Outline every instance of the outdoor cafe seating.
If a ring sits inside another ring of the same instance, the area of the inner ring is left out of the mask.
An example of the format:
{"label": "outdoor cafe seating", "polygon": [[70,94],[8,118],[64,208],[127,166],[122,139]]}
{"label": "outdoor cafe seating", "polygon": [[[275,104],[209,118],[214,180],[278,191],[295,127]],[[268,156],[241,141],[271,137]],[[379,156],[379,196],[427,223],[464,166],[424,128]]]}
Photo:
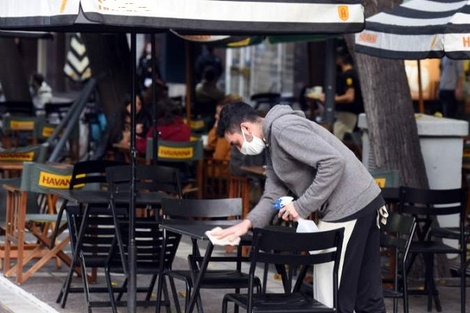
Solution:
{"label": "outdoor cafe seating", "polygon": [[[466,267],[467,249],[465,233],[466,210],[467,204],[467,192],[466,188],[447,189],[422,189],[401,186],[399,190],[399,213],[414,216],[417,222],[416,235],[416,239],[412,241],[410,248],[411,257],[408,267],[411,267],[415,262],[418,255],[423,255],[425,278],[423,289],[409,291],[410,294],[419,294],[427,296],[427,310],[431,312],[433,301],[438,312],[442,310],[435,275],[435,255],[441,255],[454,254],[458,256],[459,262],[461,312],[465,312],[466,294]],[[434,229],[443,229],[434,222],[438,217],[447,216],[454,215],[458,216],[458,239],[455,246],[449,243],[442,241],[442,236],[433,236]]]}
{"label": "outdoor cafe seating", "polygon": [[[87,300],[90,299],[89,294],[89,284],[97,281],[97,268],[103,268],[109,255],[109,248],[114,236],[114,225],[111,214],[107,214],[109,203],[99,204],[87,203],[89,211],[96,215],[84,216],[83,213],[84,209],[69,203],[65,200],[61,205],[58,213],[57,220],[62,220],[65,212],[66,213],[73,254],[72,259],[72,265],[69,269],[67,276],[60,291],[57,301],[64,307],[66,303],[69,292],[84,292]],[[106,160],[93,160],[74,163],[68,190],[102,190],[107,187],[106,178],[106,167],[115,166],[126,164],[122,162]],[[74,267],[79,267],[82,274],[82,286],[75,288],[71,287],[71,281]],[[77,251],[78,232],[83,221],[86,228],[86,230],[82,230],[84,238],[83,240],[89,240],[87,244],[83,244],[81,249]],[[105,240],[104,234],[99,241],[95,233],[99,229],[105,234],[107,230],[112,232],[107,234],[110,240]],[[56,238],[59,232],[57,222],[52,237]],[[91,234],[87,238],[85,234]],[[94,291],[99,289],[94,287]],[[89,300],[86,305],[89,306]],[[100,224],[101,228],[97,228]]]}
{"label": "outdoor cafe seating", "polygon": [[23,162],[33,162],[44,163],[46,158],[48,147],[46,144],[39,144],[25,147],[17,147],[5,149],[0,149],[0,170],[1,178],[12,178],[21,176],[23,166]]}
{"label": "outdoor cafe seating", "polygon": [[[154,165],[137,164],[134,185],[137,194],[135,212],[140,211],[135,221],[136,243],[136,274],[149,276],[149,282],[135,290],[129,290],[127,284],[129,272],[129,231],[131,174],[130,165],[115,161],[88,161],[75,164],[72,188],[67,192],[57,193],[68,201],[65,206],[68,218],[73,251],[73,264],[81,267],[82,276],[81,285],[72,284],[73,272],[70,268],[57,300],[64,308],[69,292],[85,292],[86,305],[89,311],[94,307],[111,307],[113,312],[117,312],[117,307],[127,305],[121,298],[125,292],[145,292],[145,299],[136,303],[140,305],[152,305],[150,298],[156,280],[159,276],[159,267],[162,236],[158,226],[158,210],[162,197],[181,197],[181,191],[177,169]],[[91,268],[100,268],[104,270],[106,283],[104,287],[101,285],[91,286],[85,274],[89,273]],[[114,286],[111,277],[117,273],[126,279],[118,286]],[[108,300],[93,300],[92,294],[97,292],[108,293]],[[173,257],[169,254],[165,263],[171,264]],[[94,183],[98,183],[98,188],[90,188]]]}
{"label": "outdoor cafe seating", "polygon": [[[68,188],[72,167],[64,164],[44,164],[33,162],[24,162],[20,183],[16,185],[4,185],[3,188],[7,191],[6,210],[4,276],[16,276],[16,282],[22,284],[45,265],[50,259],[57,258],[70,266],[71,262],[70,257],[62,251],[69,242],[69,236],[56,236],[57,241],[53,246],[51,243],[52,227],[57,220],[56,209],[57,196],[52,194],[51,190]],[[39,205],[37,214],[27,214],[27,206],[32,204]],[[58,233],[61,234],[68,225],[59,220]],[[28,201],[28,197],[33,194],[38,201]],[[16,250],[16,259],[12,257],[12,250]],[[33,241],[26,237],[33,236]],[[31,264],[33,259],[35,263]]]}
{"label": "outdoor cafe seating", "polygon": [[[174,279],[185,281],[185,312],[191,311],[193,306],[197,305],[199,312],[203,311],[203,301],[199,294],[199,289],[234,289],[238,293],[242,289],[248,288],[248,274],[242,271],[241,263],[249,261],[247,257],[242,256],[243,241],[238,245],[236,255],[216,256],[210,256],[210,248],[206,248],[204,258],[200,249],[200,243],[196,235],[191,235],[189,229],[192,227],[209,230],[219,225],[230,225],[241,219],[242,211],[242,198],[227,198],[223,199],[162,199],[163,225],[180,224],[180,231],[188,227],[188,231],[182,231],[180,235],[189,235],[192,243],[192,252],[187,256],[189,269],[169,268],[163,273],[170,278],[170,285],[174,288]],[[203,263],[214,265],[218,262],[227,262],[231,265],[229,269],[204,269]],[[257,277],[253,283],[255,288],[260,292],[261,282]],[[175,291],[173,291],[174,301],[178,312],[181,312]],[[201,272],[202,277],[199,281],[196,276]],[[170,229],[166,234],[175,233]]]}

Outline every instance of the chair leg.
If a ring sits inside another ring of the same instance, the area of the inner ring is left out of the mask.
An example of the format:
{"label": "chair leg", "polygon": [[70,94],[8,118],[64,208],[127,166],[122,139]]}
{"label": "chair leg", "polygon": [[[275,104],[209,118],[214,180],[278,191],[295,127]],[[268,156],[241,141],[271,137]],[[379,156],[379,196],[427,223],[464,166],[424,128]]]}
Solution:
{"label": "chair leg", "polygon": [[57,298],[56,301],[56,303],[61,303],[61,307],[64,308],[65,308],[66,300],[67,302],[68,292],[70,287],[73,274],[73,270],[72,267],[70,267],[68,273]]}
{"label": "chair leg", "polygon": [[222,313],[227,313],[228,307],[228,301],[226,297],[223,298],[222,307]]}
{"label": "chair leg", "polygon": [[403,271],[402,275],[403,295],[403,312],[405,313],[409,313],[408,294],[407,274],[405,267],[406,265],[403,261]]}
{"label": "chair leg", "polygon": [[181,308],[179,302],[178,296],[175,284],[174,279],[173,277],[169,276],[169,279],[171,291],[172,292],[175,305],[175,308],[177,313],[181,313]]}
{"label": "chair leg", "polygon": [[[154,290],[156,280],[158,276],[157,274],[153,274],[151,279],[148,290],[146,294],[145,301],[149,302],[152,294],[153,288]],[[164,284],[165,282],[163,281],[162,283]]]}
{"label": "chair leg", "polygon": [[118,298],[117,296],[116,301],[121,301],[123,294],[124,294],[124,290],[127,288],[127,284],[128,280],[127,275],[126,278],[124,280],[123,284],[122,284],[120,289],[119,291]]}
{"label": "chair leg", "polygon": [[425,275],[425,287],[427,291],[428,299],[427,308],[428,312],[432,312],[432,305],[433,299],[436,306],[436,310],[441,313],[442,309],[437,289],[435,283],[433,271],[434,259],[434,253],[429,253],[423,256],[426,262],[425,269],[426,274]]}
{"label": "chair leg", "polygon": [[[461,313],[465,313],[466,309],[466,258],[467,250],[466,248],[462,248],[461,255],[460,263],[461,279],[461,284],[460,288],[461,294]],[[466,239],[464,244],[465,246],[466,244]]]}
{"label": "chair leg", "polygon": [[164,278],[165,277],[159,277],[159,279],[163,279],[162,282],[162,286],[164,295],[163,303],[165,303],[167,313],[171,313],[171,304],[168,291],[168,287]]}
{"label": "chair leg", "polygon": [[110,299],[110,303],[112,308],[112,312],[115,313],[117,313],[116,302],[115,303],[113,288],[111,278],[109,271],[109,268],[106,267],[105,270],[106,283],[107,283],[109,297]]}
{"label": "chair leg", "polygon": [[82,282],[84,290],[85,302],[87,306],[88,312],[91,312],[90,295],[90,291],[86,273],[87,273],[86,268],[86,266],[83,258],[81,258],[81,268],[83,275],[81,276],[82,278]]}

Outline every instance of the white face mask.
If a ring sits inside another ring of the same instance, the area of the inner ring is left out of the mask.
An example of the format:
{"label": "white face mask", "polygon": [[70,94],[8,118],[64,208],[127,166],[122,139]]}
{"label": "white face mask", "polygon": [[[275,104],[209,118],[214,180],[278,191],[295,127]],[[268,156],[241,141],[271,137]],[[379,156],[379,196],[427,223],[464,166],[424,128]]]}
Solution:
{"label": "white face mask", "polygon": [[240,152],[245,155],[257,155],[261,153],[264,149],[266,145],[262,139],[253,135],[253,138],[251,142],[246,141],[245,132],[241,129],[244,141],[241,147]]}

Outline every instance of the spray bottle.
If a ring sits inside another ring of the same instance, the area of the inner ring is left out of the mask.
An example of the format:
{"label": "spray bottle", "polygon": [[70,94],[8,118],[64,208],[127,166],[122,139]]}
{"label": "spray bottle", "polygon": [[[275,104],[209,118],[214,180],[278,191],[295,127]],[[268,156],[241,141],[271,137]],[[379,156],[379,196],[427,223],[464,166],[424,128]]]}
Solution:
{"label": "spray bottle", "polygon": [[[297,226],[296,232],[300,233],[311,232],[315,232],[320,230],[318,228],[314,221],[310,220],[302,219],[304,218],[299,217],[297,221],[298,225]],[[279,211],[281,208],[290,203],[294,200],[294,198],[290,196],[282,196],[284,197],[279,197],[272,205],[272,209]]]}

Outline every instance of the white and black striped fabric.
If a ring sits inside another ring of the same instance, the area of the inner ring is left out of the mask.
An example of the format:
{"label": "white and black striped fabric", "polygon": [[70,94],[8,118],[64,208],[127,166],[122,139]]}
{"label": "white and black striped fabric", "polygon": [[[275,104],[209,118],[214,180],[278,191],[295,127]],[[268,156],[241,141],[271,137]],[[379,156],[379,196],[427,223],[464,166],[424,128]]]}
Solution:
{"label": "white and black striped fabric", "polygon": [[220,0],[141,0],[137,1],[119,0],[40,0],[30,1],[24,6],[24,1],[12,0],[1,0],[0,5],[0,29],[37,27],[41,26],[45,29],[56,29],[60,27],[61,31],[102,31],[107,29],[125,31],[129,29],[136,31],[150,28],[154,30],[159,29],[163,31],[173,29],[179,32],[197,32],[228,35],[233,34],[322,33],[349,33],[361,31],[364,26],[363,8],[360,0],[240,0],[236,1]]}
{"label": "white and black striped fabric", "polygon": [[64,67],[64,72],[66,76],[75,81],[80,82],[84,81],[91,77],[91,70],[85,44],[83,42],[79,33],[76,33],[71,36],[69,50],[66,57],[66,61]]}
{"label": "white and black striped fabric", "polygon": [[445,55],[455,59],[465,59],[470,58],[470,0],[410,0],[388,12],[379,13],[366,19],[366,25],[364,30],[356,35],[356,51],[384,58],[401,59],[414,59],[439,58]]}

